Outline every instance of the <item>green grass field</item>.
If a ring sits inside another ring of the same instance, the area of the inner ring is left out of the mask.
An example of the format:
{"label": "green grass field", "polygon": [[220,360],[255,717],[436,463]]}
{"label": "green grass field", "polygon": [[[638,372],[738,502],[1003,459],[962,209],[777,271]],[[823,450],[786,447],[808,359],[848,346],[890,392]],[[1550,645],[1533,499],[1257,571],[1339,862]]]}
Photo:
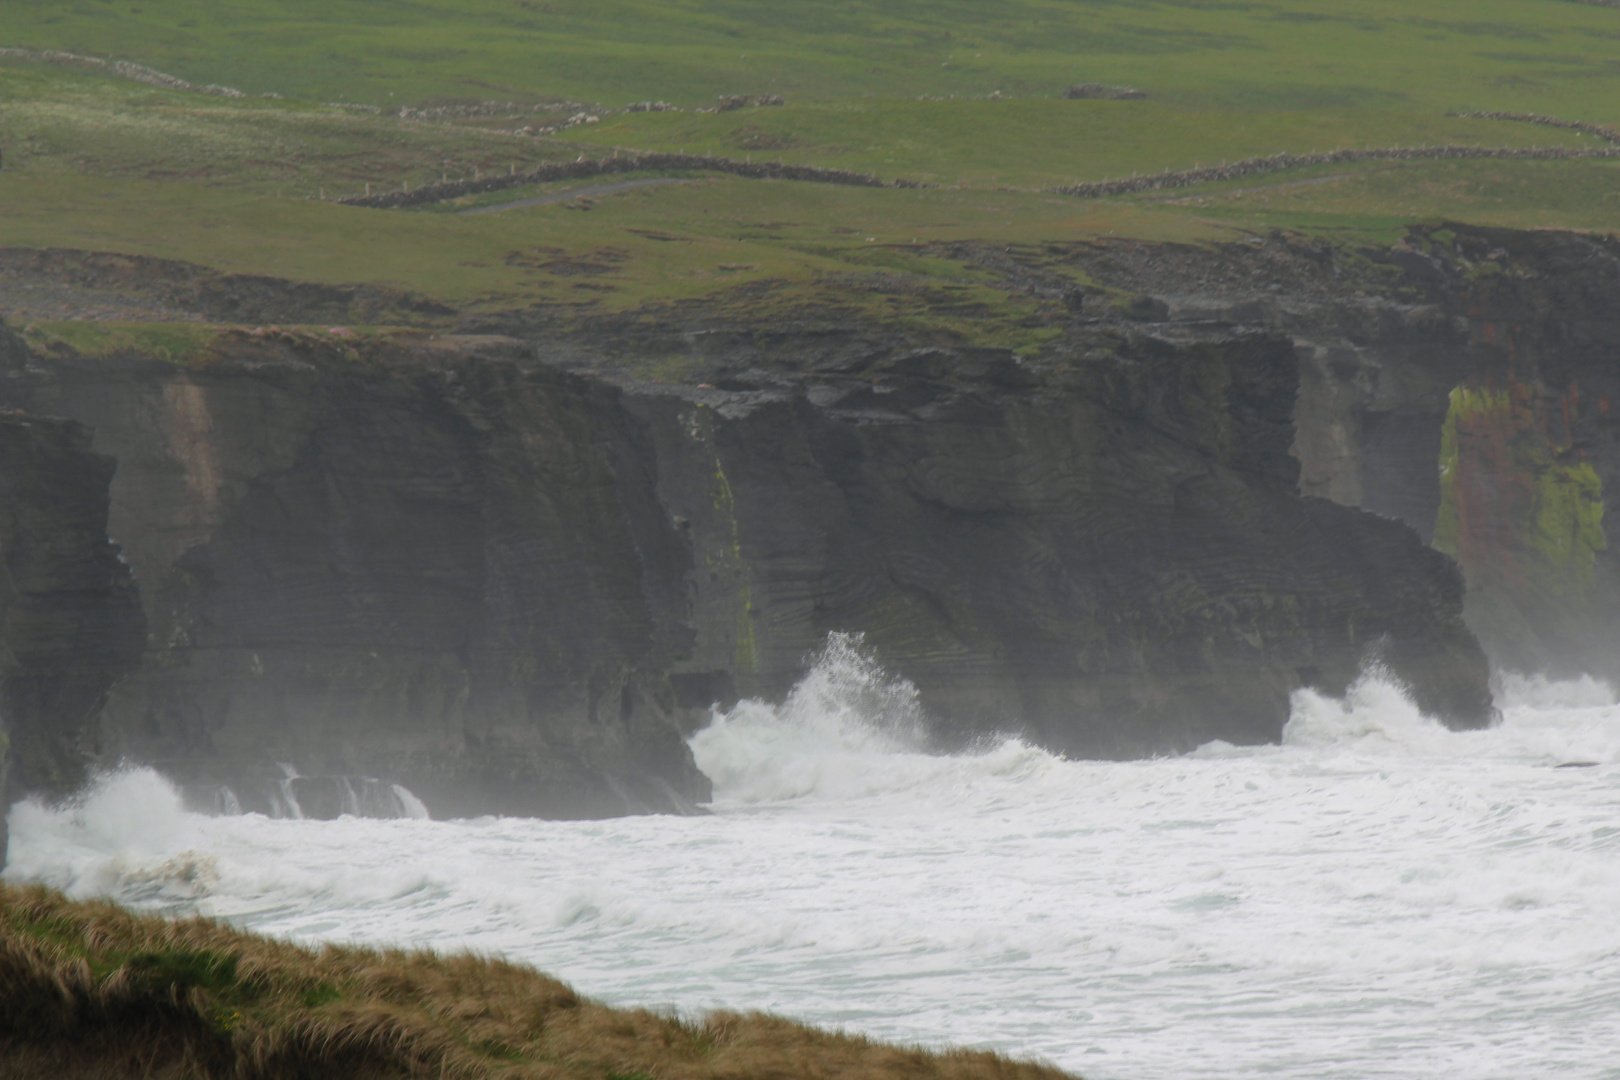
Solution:
{"label": "green grass field", "polygon": [[[186,79],[285,96],[234,98],[154,88],[80,66],[0,59],[0,246],[77,248],[167,256],[223,270],[314,281],[385,284],[439,299],[467,313],[532,307],[598,312],[699,301],[744,316],[801,304],[847,308],[976,340],[1028,345],[1042,335],[1027,299],[942,251],[960,240],[1012,247],[1111,235],[1198,243],[1284,227],[1349,243],[1386,242],[1408,223],[1447,220],[1620,231],[1620,162],[1366,162],[1088,202],[1047,193],[1057,186],[1288,152],[1438,144],[1599,147],[1602,140],[1560,128],[1446,116],[1457,109],[1533,112],[1620,125],[1620,9],[1560,0],[1433,0],[1419,8],[1381,0],[1116,3],[1044,0],[769,4],[739,0],[460,0],[188,3],[177,0],[19,0],[8,5],[0,46],[60,49],[147,64]],[[683,182],[482,215],[454,213],[583,185],[544,185],[404,211],[334,205],[335,197],[633,150],[680,151],[862,171],[935,185],[923,190],[879,190],[689,174]],[[511,100],[512,109],[467,119],[399,118],[391,106]],[[602,120],[538,139],[517,130],[568,114],[536,105],[585,102]],[[1061,100],[1061,89],[1081,80],[1132,85],[1151,95],[1147,101]],[[787,105],[700,113],[720,93],[783,93]],[[616,113],[611,109],[643,98],[672,101],[685,111]],[[332,107],[330,101],[383,105],[381,114]]]}
{"label": "green grass field", "polygon": [[562,136],[597,153],[615,147],[700,152],[848,169],[945,185],[1044,187],[1290,152],[1330,151],[1342,147],[1442,144],[1520,146],[1602,146],[1594,137],[1543,127],[1380,108],[1251,113],[1171,106],[1152,101],[1077,101],[1019,99],[988,101],[854,101],[752,109],[719,114],[661,113],[623,114]]}
{"label": "green grass field", "polygon": [[755,0],[290,0],[10,0],[2,44],[114,55],[147,63],[191,80],[310,99],[400,103],[449,98],[550,97],[619,104],[653,97],[691,106],[723,93],[779,93],[805,101],[935,95],[1052,97],[1071,82],[1131,83],[1172,105],[1257,111],[1371,107],[1525,109],[1620,120],[1620,70],[1613,65],[1620,27],[1616,10],[1558,0],[1259,0],[1242,4],[1179,0],[1132,4],[1108,0],[825,0],[794,4]]}

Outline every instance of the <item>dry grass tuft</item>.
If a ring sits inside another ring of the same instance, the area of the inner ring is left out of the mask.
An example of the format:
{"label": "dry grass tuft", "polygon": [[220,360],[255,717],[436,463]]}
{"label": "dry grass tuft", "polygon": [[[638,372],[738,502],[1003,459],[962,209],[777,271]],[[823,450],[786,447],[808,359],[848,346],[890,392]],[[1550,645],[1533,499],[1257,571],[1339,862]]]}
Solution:
{"label": "dry grass tuft", "polygon": [[814,1030],[774,1016],[722,1012],[691,1023],[641,1010],[616,1010],[582,998],[566,985],[521,965],[473,956],[329,946],[313,950],[248,934],[205,919],[177,921],[134,915],[107,903],[76,903],[46,889],[0,887],[0,1074],[14,1080],[375,1080],[404,1077],[520,1080],[794,1080],[835,1076],[852,1080],[1067,1080],[1053,1068],[973,1051],[934,1053]]}

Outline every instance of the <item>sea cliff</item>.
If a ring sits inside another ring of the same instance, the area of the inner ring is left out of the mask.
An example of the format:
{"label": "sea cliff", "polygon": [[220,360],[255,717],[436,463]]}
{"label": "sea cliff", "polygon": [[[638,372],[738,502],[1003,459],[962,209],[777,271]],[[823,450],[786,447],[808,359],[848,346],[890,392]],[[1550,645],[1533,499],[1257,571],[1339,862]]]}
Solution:
{"label": "sea cliff", "polygon": [[[60,798],[81,786],[102,748],[99,715],[111,685],[138,664],[145,635],[135,585],[115,546],[107,540],[108,484],[115,463],[90,449],[90,432],[77,422],[0,411],[0,801],[6,807],[29,794]],[[0,819],[0,864],[8,843],[5,822]],[[15,348],[15,340],[0,338],[0,353]]]}
{"label": "sea cliff", "polygon": [[1620,685],[1620,552],[1605,539],[1620,490],[1620,429],[1611,407],[1620,391],[1613,353],[1620,340],[1620,243],[1610,236],[1551,230],[1507,230],[1452,224],[1411,227],[1389,246],[1337,246],[1283,234],[1215,247],[1128,244],[1088,245],[1065,254],[1109,289],[1145,291],[1160,299],[1170,320],[1213,320],[1271,329],[1292,339],[1300,361],[1300,390],[1294,416],[1301,491],[1399,520],[1457,560],[1469,584],[1465,617],[1499,669],[1564,677],[1590,674]]}
{"label": "sea cliff", "polygon": [[[154,762],[204,805],[284,813],[399,812],[401,784],[439,815],[506,813],[572,817],[696,809],[709,791],[682,738],[717,704],[784,693],[829,631],[859,631],[888,667],[914,681],[941,746],[1012,731],[1069,755],[1119,757],[1182,751],[1213,739],[1250,743],[1278,739],[1295,688],[1340,692],[1374,660],[1406,683],[1425,710],[1458,727],[1491,721],[1487,659],[1463,622],[1464,584],[1453,563],[1403,524],[1299,492],[1300,352],[1290,335],[1230,318],[1171,319],[1160,300],[1108,308],[1080,295],[1064,336],[1032,355],[921,340],[899,329],[821,314],[760,326],[688,311],[551,324],[514,318],[480,333],[334,334],[326,330],[226,329],[184,363],[132,348],[85,355],[63,344],[7,354],[0,402],[85,423],[118,466],[111,488],[111,533],[124,545],[151,632],[138,670],[119,683],[102,714],[101,760]],[[673,357],[680,377],[655,375]]]}
{"label": "sea cliff", "polygon": [[[1492,721],[1488,668],[1619,679],[1620,556],[1605,538],[1620,467],[1612,410],[1620,250],[1602,237],[1450,227],[1412,228],[1390,247],[1340,247],[1281,234],[1223,246],[1094,241],[1019,249],[961,245],[937,252],[1040,300],[1046,344],[1017,351],[979,347],[845,311],[799,308],[756,318],[699,304],[593,317],[543,309],[457,317],[457,327],[355,332],[331,322],[366,312],[441,318],[409,295],[215,275],[183,264],[61,251],[6,254],[13,270],[78,288],[151,294],[207,320],[175,350],[135,333],[86,349],[59,334],[5,335],[0,385],[22,477],[52,461],[81,507],[28,533],[68,529],[105,605],[141,606],[102,647],[86,634],[75,693],[45,746],[12,754],[18,790],[64,790],[88,763],[151,762],[179,780],[198,806],[313,815],[416,812],[585,816],[698,810],[710,793],[683,740],[719,704],[784,694],[829,632],[859,632],[888,668],[914,681],[940,747],[1011,731],[1072,756],[1124,757],[1278,739],[1296,688],[1340,692],[1370,664],[1382,665],[1428,713],[1460,728]],[[16,659],[55,639],[17,623]],[[83,598],[85,592],[32,586],[30,597]],[[6,505],[40,503],[25,484]],[[107,533],[92,511],[107,490]]]}

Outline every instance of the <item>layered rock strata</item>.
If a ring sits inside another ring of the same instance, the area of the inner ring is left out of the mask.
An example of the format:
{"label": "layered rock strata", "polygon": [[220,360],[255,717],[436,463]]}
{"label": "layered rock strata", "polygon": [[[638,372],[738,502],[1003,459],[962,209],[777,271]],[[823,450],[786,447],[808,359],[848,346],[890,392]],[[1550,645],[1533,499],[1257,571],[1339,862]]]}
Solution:
{"label": "layered rock strata", "polygon": [[1607,540],[1620,508],[1620,369],[1613,360],[1620,337],[1620,244],[1611,238],[1567,232],[1498,230],[1455,225],[1412,229],[1389,247],[1346,249],[1280,236],[1214,248],[1119,244],[1064,251],[1100,284],[1156,296],[1167,320],[1245,326],[1290,335],[1302,360],[1300,390],[1295,416],[1302,491],[1403,521],[1460,562],[1469,582],[1466,619],[1502,669],[1562,676],[1589,674],[1620,684],[1620,548]]}
{"label": "layered rock strata", "polygon": [[[141,669],[118,687],[104,714],[105,754],[156,763],[199,793],[229,789],[244,808],[266,809],[296,781],[357,776],[409,787],[438,815],[496,812],[570,817],[691,808],[709,794],[681,736],[717,702],[784,693],[829,631],[860,630],[887,665],[916,682],[942,744],[1016,730],[1066,754],[1116,757],[1183,750],[1215,738],[1249,743],[1278,738],[1294,688],[1342,691],[1370,659],[1384,662],[1434,715],[1464,727],[1492,717],[1485,658],[1461,620],[1463,586],[1453,564],[1401,524],[1296,492],[1297,349],[1287,337],[1217,325],[1080,324],[1036,359],[994,350],[919,348],[883,330],[849,326],[694,329],[630,319],[564,335],[393,338],[354,346],[318,334],[229,335],[210,361],[186,369],[136,356],[12,358],[0,380],[0,400],[93,425],[99,450],[117,458],[111,522],[138,580],[151,634]],[[627,350],[701,352],[714,384],[637,382],[611,359]]]}
{"label": "layered rock strata", "polygon": [[132,357],[97,363],[51,363],[13,372],[11,391],[50,411],[84,418],[117,461],[112,525],[140,582],[151,634],[143,669],[120,686],[106,709],[107,756],[154,763],[201,794],[229,792],[241,808],[287,812],[286,797],[325,817],[345,809],[333,792],[364,777],[407,785],[440,814],[506,813],[572,817],[691,807],[709,792],[673,724],[663,670],[683,646],[669,594],[680,588],[679,551],[659,540],[668,527],[654,497],[642,435],[611,407],[612,390],[544,369],[520,370],[496,348],[480,356],[449,347],[383,367],[343,350],[247,340],[205,370],[189,371]]}
{"label": "layered rock strata", "polygon": [[[115,463],[90,449],[90,432],[75,422],[0,411],[0,866],[4,863],[7,836],[3,812],[16,801],[30,795],[61,797],[81,786],[100,749],[99,712],[112,683],[138,664],[145,635],[135,587],[128,569],[107,537],[108,487]],[[0,356],[18,358],[21,343],[0,325]]]}

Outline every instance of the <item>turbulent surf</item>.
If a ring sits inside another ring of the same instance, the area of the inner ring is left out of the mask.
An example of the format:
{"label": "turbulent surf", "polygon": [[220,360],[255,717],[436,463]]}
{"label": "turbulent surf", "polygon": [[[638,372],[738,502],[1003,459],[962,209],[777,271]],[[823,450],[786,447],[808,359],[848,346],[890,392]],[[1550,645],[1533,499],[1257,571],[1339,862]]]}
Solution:
{"label": "turbulent surf", "polygon": [[1508,680],[1502,725],[1458,734],[1422,717],[1390,683],[1366,678],[1343,702],[1297,693],[1282,746],[1236,747],[1215,742],[1188,756],[1132,762],[1065,761],[1011,736],[957,754],[930,753],[915,693],[846,641],[835,641],[781,707],[746,701],[692,737],[694,755],[717,789],[709,817],[648,816],[585,822],[342,818],[327,822],[189,813],[174,788],[148,769],[109,774],[70,806],[17,805],[8,880],[43,880],[75,896],[107,895],[138,908],[202,912],[288,938],[473,949],[528,961],[602,1000],[696,1013],[715,1007],[762,1009],[901,1042],[974,1045],[1048,1060],[1096,1080],[1251,1077],[1611,1076],[1620,1013],[1620,709],[1606,684]]}

